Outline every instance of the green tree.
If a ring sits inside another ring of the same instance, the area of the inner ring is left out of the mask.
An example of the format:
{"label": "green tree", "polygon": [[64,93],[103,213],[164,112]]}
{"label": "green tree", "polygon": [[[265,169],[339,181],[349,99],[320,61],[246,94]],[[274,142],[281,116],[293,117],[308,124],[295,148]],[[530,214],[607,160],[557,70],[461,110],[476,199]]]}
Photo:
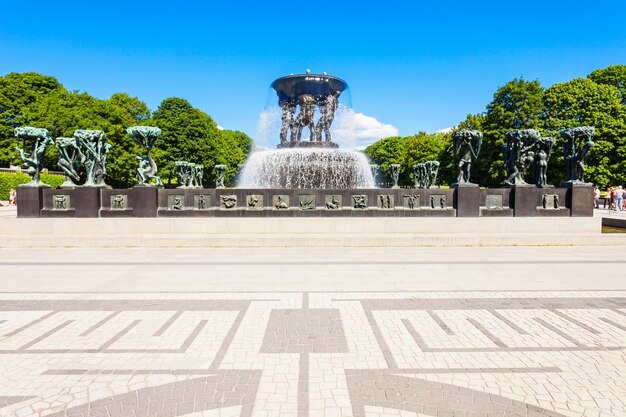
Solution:
{"label": "green tree", "polygon": [[476,114],[467,114],[466,119],[459,123],[457,127],[459,129],[465,129],[478,130],[482,132],[484,129],[485,121],[486,117],[485,113],[480,113]]}
{"label": "green tree", "polygon": [[[227,169],[225,173],[225,183],[229,185],[234,185],[241,168],[245,162],[252,149],[253,145],[252,139],[242,132],[238,131],[224,130],[220,130],[215,139],[211,141],[212,147],[211,155],[213,160],[208,163],[217,164],[223,164],[227,165]],[[210,180],[214,181],[214,172],[211,172]]]}
{"label": "green tree", "polygon": [[603,69],[598,69],[589,74],[588,78],[597,83],[600,84],[612,85],[618,89],[621,95],[621,103],[626,106],[626,65],[613,65]]}
{"label": "green tree", "polygon": [[[559,131],[565,128],[586,125],[592,126],[596,128],[595,146],[586,161],[587,172],[584,179],[602,188],[612,184],[622,184],[626,182],[626,107],[621,103],[622,97],[617,87],[612,85],[598,84],[590,79],[578,78],[571,81],[554,85],[546,90],[543,100],[545,104],[544,123],[545,128],[548,133],[560,139]],[[550,177],[555,179],[554,183],[564,179],[564,165],[562,152],[558,152],[557,157],[552,159],[551,164],[553,170]],[[558,149],[562,149],[563,140],[558,140]]]}
{"label": "green tree", "polygon": [[28,73],[10,73],[0,79],[0,166],[6,167],[11,164],[20,165],[21,161],[15,147],[14,128],[23,124],[23,113],[25,108],[40,99],[54,93],[65,90],[56,78],[30,72]]}
{"label": "green tree", "polygon": [[[76,129],[92,129],[103,130],[107,136],[107,142],[112,145],[108,158],[107,169],[107,182],[113,186],[124,187],[134,184],[137,164],[134,156],[143,154],[144,150],[126,134],[126,128],[137,123],[137,113],[150,114],[145,104],[139,100],[122,93],[115,94],[108,100],[102,100],[94,97],[85,92],[68,92],[63,89],[41,98],[24,109],[23,123],[48,129],[53,138],[64,136],[72,136]],[[54,145],[47,152],[46,167],[58,170],[57,163],[59,155]]]}
{"label": "green tree", "polygon": [[155,159],[160,168],[160,174],[163,181],[169,184],[176,181],[176,175],[174,162],[180,160],[203,164],[205,165],[205,172],[204,181],[207,182],[207,175],[212,166],[209,165],[211,150],[210,139],[218,134],[217,126],[210,116],[199,110],[192,107],[187,100],[175,97],[164,99],[153,114],[152,123],[163,131],[160,140],[161,148],[164,152],[160,155],[155,155]]}
{"label": "green tree", "polygon": [[202,111],[193,107],[188,101],[181,98],[168,98],[163,101],[153,115],[152,122],[163,131],[161,139],[163,152],[157,160],[158,165],[163,168],[161,172],[162,178],[171,184],[176,179],[174,161],[181,160],[203,164],[205,168],[204,173],[204,183],[208,185],[214,185],[215,181],[214,165],[219,164],[226,164],[225,183],[232,183],[236,177],[240,165],[244,163],[252,147],[252,140],[246,135],[240,132],[223,130],[219,130],[216,124],[211,117]]}
{"label": "green tree", "polygon": [[405,186],[413,186],[414,182],[412,166],[417,163],[433,160],[441,161],[438,183],[445,183],[451,174],[452,166],[451,156],[446,159],[446,152],[451,152],[451,134],[428,134],[423,131],[415,135],[406,137],[395,136],[382,139],[367,147],[365,153],[373,163],[377,164],[381,167],[380,171],[384,178],[383,182],[390,184],[392,180],[389,165],[396,163],[401,165],[399,184]]}
{"label": "green tree", "polygon": [[445,159],[446,150],[451,149],[451,133],[445,133],[425,134],[425,132],[421,132],[416,135],[407,137],[405,144],[405,154],[403,162],[403,172],[407,173],[408,177],[405,176],[405,182],[408,186],[414,184],[413,170],[412,168],[414,164],[435,160],[440,162],[439,174],[437,183],[447,183],[451,176],[452,170],[452,157]]}
{"label": "green tree", "polygon": [[[373,163],[379,165],[380,169],[378,181],[386,183],[392,183],[391,172],[389,165],[394,164],[402,164],[405,157],[406,149],[406,138],[398,136],[393,136],[382,139],[367,147],[364,152]],[[399,183],[403,184],[407,177],[407,173],[405,167],[401,167],[400,179]]]}
{"label": "green tree", "polygon": [[487,106],[487,111],[483,118],[479,116],[470,116],[464,123],[468,125],[475,124],[483,132],[484,138],[479,161],[472,169],[472,179],[482,186],[497,187],[503,184],[505,176],[502,148],[505,141],[505,132],[514,129],[542,129],[544,106],[542,101],[543,89],[538,81],[527,81],[523,79],[514,79],[498,89],[494,94],[493,99]]}

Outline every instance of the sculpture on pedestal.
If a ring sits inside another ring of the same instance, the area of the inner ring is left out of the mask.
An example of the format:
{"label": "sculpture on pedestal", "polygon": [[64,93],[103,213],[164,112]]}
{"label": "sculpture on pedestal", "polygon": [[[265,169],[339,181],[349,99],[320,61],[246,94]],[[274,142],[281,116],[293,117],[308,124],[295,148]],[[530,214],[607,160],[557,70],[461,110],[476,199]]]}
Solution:
{"label": "sculpture on pedestal", "polygon": [[300,110],[293,124],[291,135],[291,142],[300,142],[301,140],[302,132],[305,127],[308,127],[310,131],[310,141],[313,142],[316,138],[316,131],[314,118],[315,110],[315,103],[316,101],[314,96],[309,94],[303,94],[298,97],[298,103],[300,107]]}
{"label": "sculpture on pedestal", "polygon": [[225,188],[224,181],[225,180],[224,176],[226,168],[226,165],[222,164],[218,164],[214,167],[216,174],[216,188]]}
{"label": "sculpture on pedestal", "polygon": [[[36,187],[50,187],[41,181],[40,177],[43,167],[46,148],[52,144],[52,140],[47,129],[28,127],[19,127],[14,130],[16,138],[16,148],[19,153],[23,163],[27,168],[27,172],[31,178],[31,181],[23,186]],[[29,148],[30,150],[30,155],[27,154]]]}
{"label": "sculpture on pedestal", "polygon": [[325,137],[325,142],[332,142],[332,139],[330,131],[330,127],[334,119],[334,114],[338,107],[338,102],[339,92],[335,92],[321,99],[320,98],[319,107],[321,114],[320,118],[316,127],[317,141],[322,142],[322,133]]}
{"label": "sculpture on pedestal", "polygon": [[176,188],[189,188],[191,181],[192,171],[189,162],[185,161],[175,161],[174,163],[178,179],[178,183],[181,184]]}
{"label": "sculpture on pedestal", "polygon": [[457,170],[457,178],[455,184],[458,185],[473,185],[470,181],[471,164],[477,160],[481,148],[483,136],[482,132],[475,130],[462,129],[454,132],[452,134],[454,145],[454,163]]}
{"label": "sculpture on pedestal", "polygon": [[59,188],[74,188],[80,180],[80,176],[77,171],[82,163],[85,161],[85,156],[78,145],[76,138],[72,137],[59,137],[55,139],[55,144],[60,153],[60,157],[57,165],[64,171],[65,175],[64,181]]}
{"label": "sculpture on pedestal", "polygon": [[279,99],[279,106],[282,112],[281,121],[280,140],[281,144],[286,144],[288,139],[288,133],[293,129],[295,110],[296,112],[296,103],[292,100],[287,98]]}
{"label": "sculpture on pedestal", "polygon": [[84,186],[108,187],[104,181],[106,177],[106,164],[108,152],[112,146],[106,143],[106,134],[100,130],[82,130],[80,129],[75,131],[74,136],[79,144],[85,151],[85,159],[86,179]]}
{"label": "sculpture on pedestal", "polygon": [[544,187],[548,186],[547,181],[547,172],[549,159],[552,147],[554,146],[556,140],[552,137],[547,137],[543,138],[539,138],[535,144],[534,167],[534,174],[535,184],[539,187]]}
{"label": "sculpture on pedestal", "polygon": [[426,161],[426,162],[413,165],[413,171],[415,179],[415,188],[429,188],[434,187],[438,174],[438,170],[440,165],[439,161]]}
{"label": "sculpture on pedestal", "polygon": [[377,180],[378,174],[380,170],[380,166],[377,164],[370,164],[372,175],[374,181],[374,185],[378,184],[377,183]]}
{"label": "sculpture on pedestal", "polygon": [[203,165],[193,163],[185,161],[175,161],[175,166],[177,175],[179,179],[179,183],[180,185],[176,188],[202,188],[203,171],[204,167]]}
{"label": "sculpture on pedestal", "polygon": [[195,188],[202,188],[203,173],[204,169],[204,165],[193,163],[192,168],[192,187]]}
{"label": "sculpture on pedestal", "polygon": [[509,131],[505,134],[506,142],[503,146],[503,156],[507,177],[505,181],[505,185],[526,185],[527,183],[524,178],[525,170],[535,162],[535,157],[536,145],[540,138],[539,131],[532,129],[518,129]]}
{"label": "sculpture on pedestal", "polygon": [[435,187],[436,182],[440,165],[440,161],[427,161],[423,164],[425,164],[425,168],[427,176],[427,182],[425,188],[431,188]]}
{"label": "sculpture on pedestal", "polygon": [[390,164],[389,166],[392,179],[394,183],[395,184],[391,187],[394,188],[399,188],[398,183],[400,171],[401,166],[398,164]]}
{"label": "sculpture on pedestal", "polygon": [[425,167],[423,163],[419,163],[412,166],[413,170],[414,180],[414,188],[425,188],[424,186],[426,173],[425,171]]}
{"label": "sculpture on pedestal", "polygon": [[[312,74],[308,69],[306,74],[291,75],[279,78],[272,82],[271,87],[276,93],[278,97],[278,104],[281,114],[280,143],[277,148],[336,148],[339,146],[332,142],[331,127],[334,120],[335,113],[339,107],[339,96],[348,89],[348,84],[339,78],[324,74]],[[304,128],[308,128],[310,132],[310,139],[302,142],[302,135]]]}
{"label": "sculpture on pedestal", "polygon": [[139,182],[138,186],[150,186],[149,181],[154,178],[156,186],[160,186],[163,185],[160,177],[156,175],[158,169],[156,164],[151,155],[151,150],[154,143],[161,136],[161,131],[158,127],[146,126],[134,126],[127,129],[128,135],[146,148],[146,156],[135,156],[139,163],[137,171],[137,178]]}
{"label": "sculpture on pedestal", "polygon": [[568,179],[567,183],[584,183],[584,177],[585,169],[584,162],[595,144],[592,140],[595,134],[595,128],[590,126],[582,126],[561,130],[561,135],[566,141],[564,148],[564,153],[566,168],[566,176]]}

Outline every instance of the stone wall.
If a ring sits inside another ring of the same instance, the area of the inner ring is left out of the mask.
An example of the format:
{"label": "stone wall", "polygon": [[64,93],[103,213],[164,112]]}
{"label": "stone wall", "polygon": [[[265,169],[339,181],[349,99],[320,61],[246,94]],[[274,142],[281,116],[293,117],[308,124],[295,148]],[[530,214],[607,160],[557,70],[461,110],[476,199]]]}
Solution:
{"label": "stone wall", "polygon": [[533,186],[522,186],[506,188],[484,189],[474,187],[415,189],[364,189],[342,190],[262,189],[170,189],[151,187],[136,187],[129,189],[102,189],[91,187],[81,187],[73,189],[59,189],[24,187],[18,187],[18,217],[389,217],[542,217],[547,216],[570,217],[589,217],[593,215],[593,192],[591,186],[579,186],[540,188]]}

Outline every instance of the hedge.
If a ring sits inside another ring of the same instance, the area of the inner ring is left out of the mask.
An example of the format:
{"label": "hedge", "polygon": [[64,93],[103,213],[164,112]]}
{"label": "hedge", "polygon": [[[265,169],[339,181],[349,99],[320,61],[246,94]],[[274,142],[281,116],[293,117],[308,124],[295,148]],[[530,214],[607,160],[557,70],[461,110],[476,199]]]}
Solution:
{"label": "hedge", "polygon": [[[0,173],[0,200],[9,200],[9,193],[11,189],[16,189],[18,185],[30,182],[30,178],[27,174],[15,172],[16,173]],[[56,188],[61,185],[64,180],[64,176],[55,174],[41,173],[41,180],[52,187]]]}

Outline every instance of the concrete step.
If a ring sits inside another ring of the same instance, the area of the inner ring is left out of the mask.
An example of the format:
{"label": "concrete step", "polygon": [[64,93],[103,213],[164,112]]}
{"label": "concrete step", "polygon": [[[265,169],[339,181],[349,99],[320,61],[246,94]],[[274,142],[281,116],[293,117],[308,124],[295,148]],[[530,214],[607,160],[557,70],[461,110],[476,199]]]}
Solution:
{"label": "concrete step", "polygon": [[371,247],[484,246],[547,245],[626,245],[626,235],[601,235],[601,218],[411,218],[388,217],[384,218],[100,218],[93,219],[75,218],[0,219],[0,247]]}
{"label": "concrete step", "polygon": [[626,234],[551,233],[505,234],[501,233],[481,234],[472,233],[440,234],[388,233],[366,233],[355,235],[335,234],[337,235],[308,233],[299,235],[289,234],[126,234],[121,235],[101,234],[52,234],[0,236],[0,247],[418,247],[505,246],[626,246]]}

